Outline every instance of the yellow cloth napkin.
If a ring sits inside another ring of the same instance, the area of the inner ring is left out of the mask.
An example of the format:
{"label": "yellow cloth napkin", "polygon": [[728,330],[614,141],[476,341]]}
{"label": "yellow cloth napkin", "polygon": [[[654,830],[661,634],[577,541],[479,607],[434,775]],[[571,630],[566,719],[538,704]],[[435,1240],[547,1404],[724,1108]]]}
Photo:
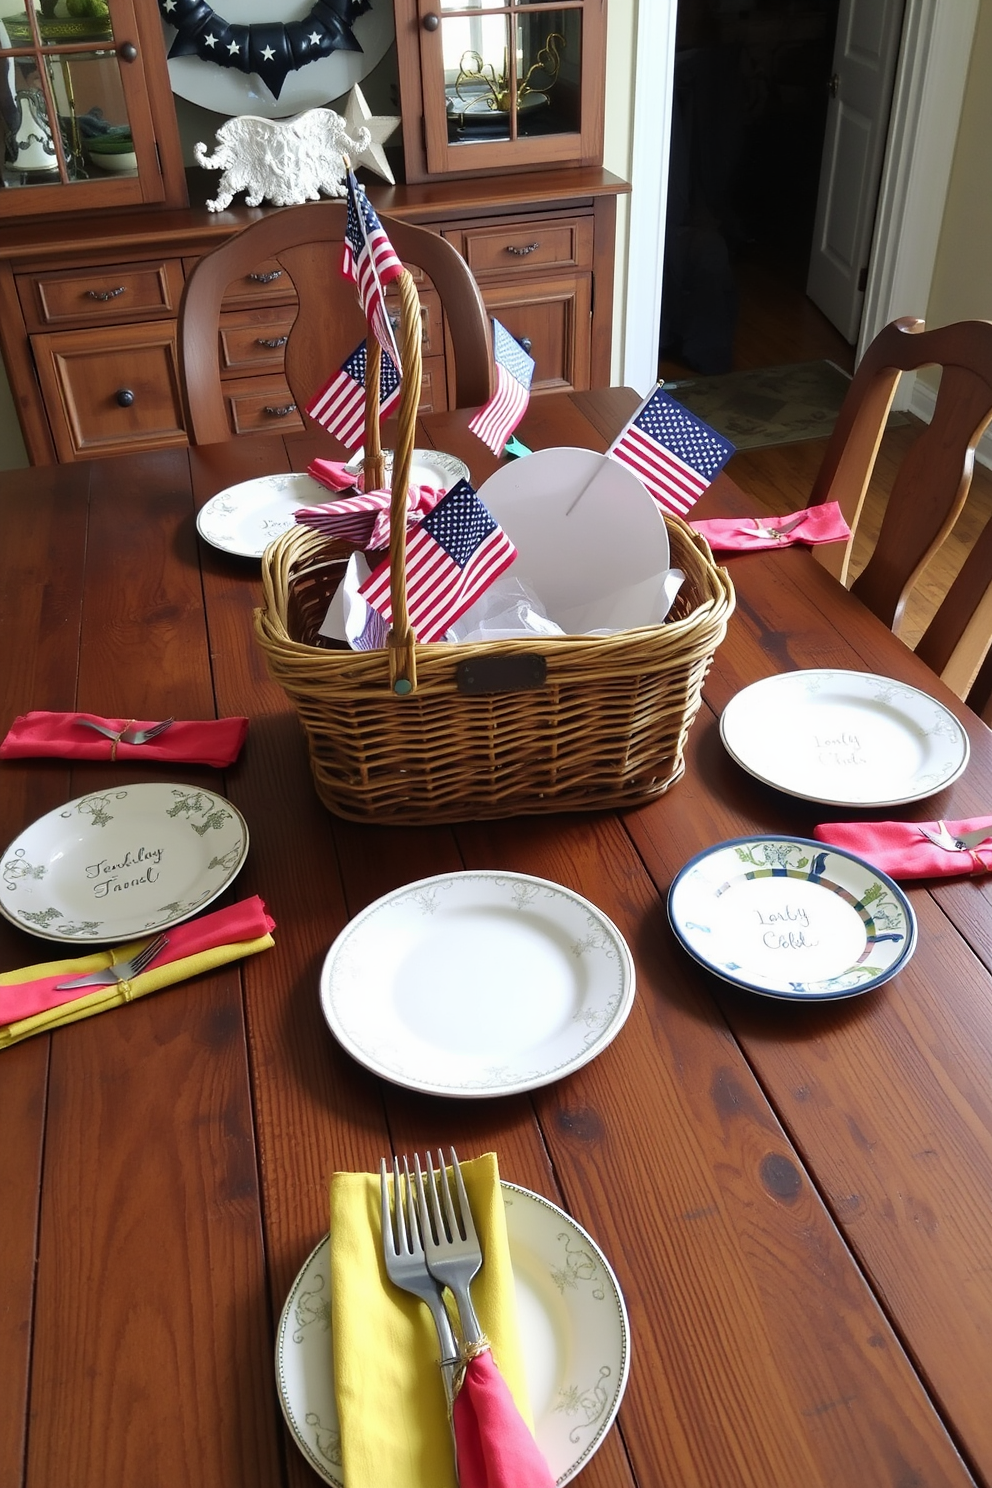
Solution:
{"label": "yellow cloth napkin", "polygon": [[[438,1338],[428,1308],[416,1298],[395,1288],[388,1280],[382,1255],[379,1176],[370,1174],[335,1173],[330,1184],[331,1289],[335,1387],[341,1438],[343,1478],[349,1488],[457,1488],[453,1462],[453,1449],[440,1370]],[[529,1428],[533,1426],[518,1332],[513,1281],[496,1155],[491,1153],[460,1164],[483,1252],[484,1264],[472,1285],[472,1297],[495,1359]]]}
{"label": "yellow cloth napkin", "polygon": [[[266,949],[275,943],[270,932],[252,940],[218,945],[181,959],[154,966],[130,982],[84,989],[78,998],[19,1021],[0,1027],[0,1049],[40,1032],[48,1031],[121,1005],[227,963]],[[0,986],[49,977],[72,977],[105,968],[110,960],[104,951],[90,956],[45,963],[0,974]],[[117,962],[129,959],[149,940],[146,936],[132,944],[115,948]]]}

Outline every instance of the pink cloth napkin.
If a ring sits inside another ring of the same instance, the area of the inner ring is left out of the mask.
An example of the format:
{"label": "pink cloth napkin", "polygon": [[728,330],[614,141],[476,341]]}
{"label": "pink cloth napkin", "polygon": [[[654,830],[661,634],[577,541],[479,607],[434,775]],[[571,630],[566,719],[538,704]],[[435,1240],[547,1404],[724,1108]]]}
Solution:
{"label": "pink cloth napkin", "polygon": [[[169,943],[153,963],[155,969],[201,954],[218,946],[235,945],[256,940],[270,933],[276,925],[257,895],[230,906],[168,929]],[[25,970],[43,973],[20,982],[10,982],[0,985],[0,1026],[18,1022],[77,999],[95,988],[55,990],[56,984],[98,968],[92,964],[94,956],[83,957],[88,964],[80,966],[78,970],[66,969],[67,962],[56,962],[57,970],[47,974],[44,965]],[[105,965],[111,965],[110,953],[99,953]]]}
{"label": "pink cloth napkin", "polygon": [[[387,491],[376,491],[313,506],[298,508],[295,513],[296,522],[331,537],[354,544],[365,551],[388,547],[390,526],[389,513],[391,494]],[[445,494],[444,489],[425,486],[411,486],[408,494],[407,517],[408,527],[419,521],[437,505]]]}
{"label": "pink cloth napkin", "polygon": [[487,1351],[471,1359],[466,1368],[462,1385],[453,1403],[452,1416],[456,1441],[460,1488],[554,1488],[554,1480],[547,1463],[515,1405],[509,1390],[493,1359],[491,1352]]}
{"label": "pink cloth napkin", "polygon": [[[969,850],[949,850],[932,843],[919,829],[921,825],[938,834],[940,822],[912,823],[896,821],[826,823],[814,828],[814,838],[847,851],[863,858],[894,878],[903,879],[968,876],[992,871],[992,841]],[[988,825],[992,832],[992,818],[986,816],[958,821],[949,821],[944,824],[952,837],[961,832]]]}
{"label": "pink cloth napkin", "polygon": [[345,468],[345,462],[315,458],[307,468],[307,474],[329,489],[337,492],[358,488],[358,476]]}
{"label": "pink cloth napkin", "polygon": [[158,720],[108,718],[88,713],[67,713],[34,711],[17,718],[0,746],[0,758],[43,757],[128,761],[141,759],[202,764],[219,768],[229,765],[238,757],[248,731],[248,718],[232,717],[215,720],[177,720],[158,737],[142,745],[130,745],[112,740],[80,724],[79,719],[87,719],[121,732],[130,727],[147,727]]}
{"label": "pink cloth napkin", "polygon": [[[759,519],[747,518],[729,518],[693,521],[690,525],[706,539],[714,552],[738,552],[767,550],[790,545],[810,545],[847,540],[850,536],[850,530],[836,502],[828,502],[783,516],[771,515]],[[779,537],[765,534],[787,526],[799,516],[803,519],[795,528]]]}

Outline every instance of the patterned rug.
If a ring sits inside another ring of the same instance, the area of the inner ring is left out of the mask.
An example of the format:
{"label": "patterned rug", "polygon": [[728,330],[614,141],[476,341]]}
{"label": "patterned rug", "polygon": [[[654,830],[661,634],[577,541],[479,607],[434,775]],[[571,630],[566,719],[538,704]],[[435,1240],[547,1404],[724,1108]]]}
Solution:
{"label": "patterned rug", "polygon": [[[664,389],[742,450],[824,437],[830,434],[851,379],[831,361],[823,360],[666,383]],[[893,415],[893,420],[905,421],[905,416]]]}

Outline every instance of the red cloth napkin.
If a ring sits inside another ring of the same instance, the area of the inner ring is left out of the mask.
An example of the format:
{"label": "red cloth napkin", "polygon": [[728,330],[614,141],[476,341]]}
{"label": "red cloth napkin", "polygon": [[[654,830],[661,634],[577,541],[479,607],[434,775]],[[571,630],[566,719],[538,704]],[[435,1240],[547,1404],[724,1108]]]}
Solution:
{"label": "red cloth napkin", "polygon": [[117,761],[152,760],[202,764],[218,768],[232,764],[238,757],[248,731],[248,718],[232,717],[215,720],[177,720],[158,737],[142,745],[116,743],[79,723],[79,719],[87,719],[120,732],[131,726],[146,727],[158,721],[104,717],[88,713],[67,713],[34,711],[17,718],[0,746],[0,758],[31,757],[51,757]]}
{"label": "red cloth napkin", "polygon": [[[816,839],[851,852],[863,858],[896,879],[968,876],[992,871],[992,842],[967,850],[949,850],[938,846],[927,839],[919,829],[919,824],[897,821],[828,823],[816,826],[813,834]],[[986,816],[944,823],[951,835],[989,824],[992,831],[992,818]],[[935,833],[939,832],[940,822],[927,822],[922,824]]]}
{"label": "red cloth napkin", "polygon": [[358,487],[358,476],[348,471],[344,462],[315,458],[307,468],[307,474],[329,489],[338,492]]}
{"label": "red cloth napkin", "polygon": [[554,1488],[554,1480],[547,1463],[517,1409],[508,1388],[489,1350],[471,1359],[466,1367],[462,1386],[455,1398],[452,1413],[456,1442],[460,1488]]}
{"label": "red cloth napkin", "polygon": [[[737,552],[766,550],[791,545],[810,545],[847,540],[851,534],[837,502],[827,502],[786,516],[770,515],[760,519],[730,518],[693,521],[690,526],[706,538],[714,552]],[[784,527],[800,515],[804,519],[791,531],[779,537],[763,535],[762,528],[767,531]]]}
{"label": "red cloth napkin", "polygon": [[[169,944],[154,961],[154,968],[160,968],[219,946],[238,944],[255,940],[271,932],[276,926],[259,897],[254,896],[230,906],[168,929]],[[0,984],[0,1026],[16,1022],[77,999],[95,988],[55,990],[55,985],[96,967],[68,970],[62,961],[57,972],[21,982]],[[105,963],[110,965],[110,955],[105,955]]]}

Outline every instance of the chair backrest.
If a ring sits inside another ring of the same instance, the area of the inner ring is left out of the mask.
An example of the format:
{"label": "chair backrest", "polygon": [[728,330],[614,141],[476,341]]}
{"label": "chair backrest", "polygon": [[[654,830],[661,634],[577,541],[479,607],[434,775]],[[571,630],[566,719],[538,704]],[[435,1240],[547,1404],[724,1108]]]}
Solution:
{"label": "chair backrest", "polygon": [[[867,606],[898,634],[906,600],[921,571],[950,533],[965,502],[972,478],[976,445],[992,417],[992,321],[966,321],[926,332],[920,319],[901,319],[884,328],[867,349],[846,395],[808,504],[837,500],[852,532],[852,543],[813,549],[821,563],[846,583],[852,545],[886,422],[901,374],[935,364],[942,369],[933,415],[904,457],[893,482],[875,547],[867,564],[850,587]],[[966,697],[992,641],[992,521],[972,549],[915,650],[961,697]]]}
{"label": "chair backrest", "polygon": [[[194,444],[225,441],[233,437],[224,402],[219,359],[219,330],[222,299],[232,283],[257,270],[266,260],[277,259],[296,289],[300,307],[286,345],[285,368],[290,390],[301,413],[312,396],[341,366],[366,335],[366,323],[353,286],[341,276],[340,267],[346,220],[346,204],[335,201],[300,205],[265,215],[200,259],[186,280],[178,320],[178,353],[189,435]],[[491,387],[491,338],[486,311],[471,271],[452,245],[437,234],[384,216],[382,224],[399,258],[417,275],[418,269],[429,278],[439,296],[454,357],[456,407],[486,403]]]}

